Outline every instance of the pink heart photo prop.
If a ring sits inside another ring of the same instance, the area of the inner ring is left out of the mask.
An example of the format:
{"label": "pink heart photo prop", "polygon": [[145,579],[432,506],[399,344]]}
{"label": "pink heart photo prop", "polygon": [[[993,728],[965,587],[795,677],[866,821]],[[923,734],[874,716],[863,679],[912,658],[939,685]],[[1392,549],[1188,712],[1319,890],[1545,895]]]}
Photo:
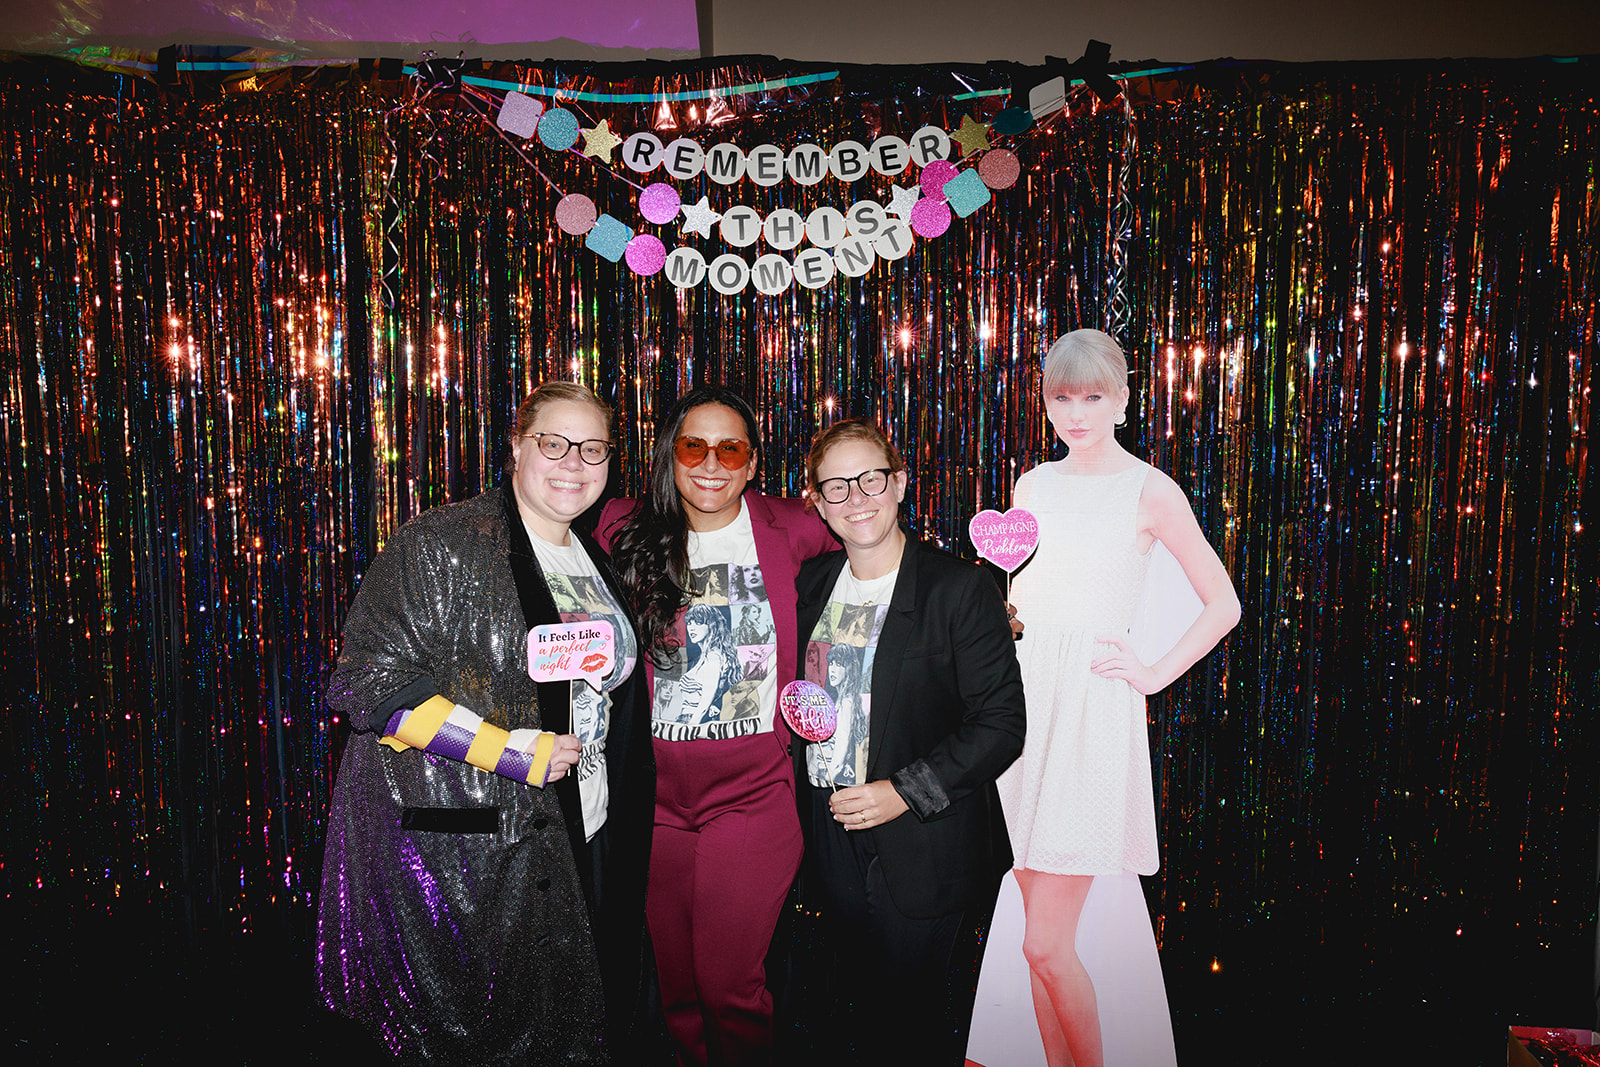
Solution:
{"label": "pink heart photo prop", "polygon": [[788,683],[780,693],[779,704],[784,719],[795,734],[810,742],[823,742],[834,734],[837,722],[837,712],[832,700],[821,686],[809,681],[797,680]]}
{"label": "pink heart photo prop", "polygon": [[981,511],[969,521],[969,535],[979,555],[1001,567],[1008,575],[1022,565],[1036,550],[1039,538],[1038,520],[1027,510],[1014,507],[1003,513],[991,509]]}

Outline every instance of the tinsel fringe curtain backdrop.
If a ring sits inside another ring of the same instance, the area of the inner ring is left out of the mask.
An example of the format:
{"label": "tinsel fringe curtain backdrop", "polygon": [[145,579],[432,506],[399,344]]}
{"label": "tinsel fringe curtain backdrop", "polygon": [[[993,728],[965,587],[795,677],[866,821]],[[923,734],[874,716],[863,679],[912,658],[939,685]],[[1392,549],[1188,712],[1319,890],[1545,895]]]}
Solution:
{"label": "tinsel fringe curtain backdrop", "polygon": [[[763,489],[797,492],[809,436],[835,416],[866,415],[889,427],[911,461],[910,522],[960,552],[974,511],[1007,505],[1014,475],[1054,453],[1039,397],[1041,353],[1065,329],[1103,325],[1122,338],[1136,368],[1126,443],[1186,486],[1246,605],[1242,627],[1151,711],[1165,865],[1148,883],[1182,1051],[1260,1036],[1308,1056],[1404,1026],[1414,1039],[1491,1050],[1505,1022],[1590,1026],[1597,825],[1595,477],[1588,452],[1600,285],[1600,122],[1595,61],[1294,66],[1226,64],[1123,74],[1115,103],[1072,84],[1064,111],[992,140],[1020,161],[1021,180],[900,259],[813,289],[729,295],[633,273],[557,227],[557,203],[577,192],[640,232],[719,255],[727,244],[639,218],[641,174],[500,133],[493,116],[510,87],[572,110],[583,127],[785,148],[992,122],[1052,72],[1003,66],[831,69],[752,59],[644,67],[509,64],[434,77],[365,65],[174,76],[15,56],[0,65],[0,344],[3,353],[0,611],[5,710],[3,886],[15,959],[42,979],[23,1013],[100,969],[62,962],[91,937],[129,974],[147,957],[201,970],[241,955],[305,961],[331,781],[348,730],[320,702],[347,604],[383,540],[408,516],[495,483],[514,406],[531,383],[554,376],[588,382],[618,407],[616,489],[638,493],[656,418],[679,392],[704,380],[736,386],[764,413]],[[889,196],[888,178],[870,187],[682,183],[682,201],[800,209]]]}

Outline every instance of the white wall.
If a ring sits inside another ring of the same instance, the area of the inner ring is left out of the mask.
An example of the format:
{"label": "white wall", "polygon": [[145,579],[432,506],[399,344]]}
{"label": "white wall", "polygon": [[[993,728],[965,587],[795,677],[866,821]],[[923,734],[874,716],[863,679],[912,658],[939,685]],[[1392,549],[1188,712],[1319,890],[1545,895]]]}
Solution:
{"label": "white wall", "polygon": [[913,63],[999,59],[1038,63],[1047,55],[1076,59],[1090,37],[1111,44],[1113,61],[1191,62],[1224,57],[1297,61],[1600,54],[1600,0],[1332,0],[1323,4],[1289,0],[914,0],[712,0],[713,47],[718,54],[764,53],[792,59],[861,63]]}

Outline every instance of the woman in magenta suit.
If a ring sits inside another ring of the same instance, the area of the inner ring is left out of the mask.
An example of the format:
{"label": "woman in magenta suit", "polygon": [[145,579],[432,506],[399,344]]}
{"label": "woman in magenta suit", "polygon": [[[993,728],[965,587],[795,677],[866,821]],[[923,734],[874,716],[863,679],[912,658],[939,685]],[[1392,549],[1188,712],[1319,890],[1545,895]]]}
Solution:
{"label": "woman in magenta suit", "polygon": [[[666,1025],[685,1065],[766,1064],[772,1057],[772,998],[766,986],[765,959],[783,903],[798,869],[802,847],[787,729],[776,712],[779,681],[796,677],[797,645],[795,578],[803,561],[836,547],[824,524],[799,501],[770,497],[748,488],[760,459],[756,417],[746,401],[724,388],[705,386],[684,395],[657,433],[648,496],[642,501],[612,501],[602,514],[597,537],[612,552],[621,580],[639,616],[640,643],[652,692],[652,735],[660,765],[646,912],[657,960]],[[732,647],[718,650],[746,668],[708,678],[690,662],[707,634],[721,634]],[[724,625],[706,626],[707,613],[717,614]],[[760,644],[738,645],[751,634]]]}

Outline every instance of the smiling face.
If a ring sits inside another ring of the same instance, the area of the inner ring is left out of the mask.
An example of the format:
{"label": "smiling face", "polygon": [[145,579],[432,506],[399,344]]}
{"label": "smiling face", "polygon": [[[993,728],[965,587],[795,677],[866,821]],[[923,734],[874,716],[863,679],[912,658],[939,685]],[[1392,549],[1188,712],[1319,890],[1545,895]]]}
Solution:
{"label": "smiling face", "polygon": [[713,403],[696,406],[686,414],[677,436],[698,438],[710,444],[702,461],[691,467],[674,458],[674,480],[690,528],[701,533],[723,528],[738,517],[742,493],[756,471],[757,457],[753,454],[747,464],[733,470],[723,467],[717,456],[715,445],[726,440],[743,441],[752,444],[743,418],[734,409]]}
{"label": "smiling face", "polygon": [[[855,482],[851,484],[849,496],[841,503],[829,503],[817,495],[816,504],[820,514],[843,543],[856,576],[863,579],[881,576],[897,566],[904,538],[898,528],[898,508],[907,488],[907,474],[902,470],[889,474],[887,486],[880,495],[866,495]],[[855,478],[871,470],[891,467],[891,460],[883,449],[865,440],[845,438],[832,445],[816,464],[816,481],[818,485],[835,478]]]}
{"label": "smiling face", "polygon": [[[583,462],[576,447],[569,450],[562,459],[553,461],[541,454],[537,439],[525,435],[517,440],[514,456],[513,486],[519,512],[532,531],[548,542],[560,545],[568,544],[568,525],[598,500],[607,482],[609,462],[592,465]],[[608,428],[600,411],[588,403],[560,400],[542,404],[525,433],[555,433],[571,441],[608,440]]]}
{"label": "smiling face", "polygon": [[1116,389],[1092,387],[1077,391],[1065,385],[1046,389],[1045,405],[1047,416],[1057,436],[1075,452],[1093,452],[1101,444],[1114,438],[1115,426],[1125,411],[1130,392],[1126,386]]}

